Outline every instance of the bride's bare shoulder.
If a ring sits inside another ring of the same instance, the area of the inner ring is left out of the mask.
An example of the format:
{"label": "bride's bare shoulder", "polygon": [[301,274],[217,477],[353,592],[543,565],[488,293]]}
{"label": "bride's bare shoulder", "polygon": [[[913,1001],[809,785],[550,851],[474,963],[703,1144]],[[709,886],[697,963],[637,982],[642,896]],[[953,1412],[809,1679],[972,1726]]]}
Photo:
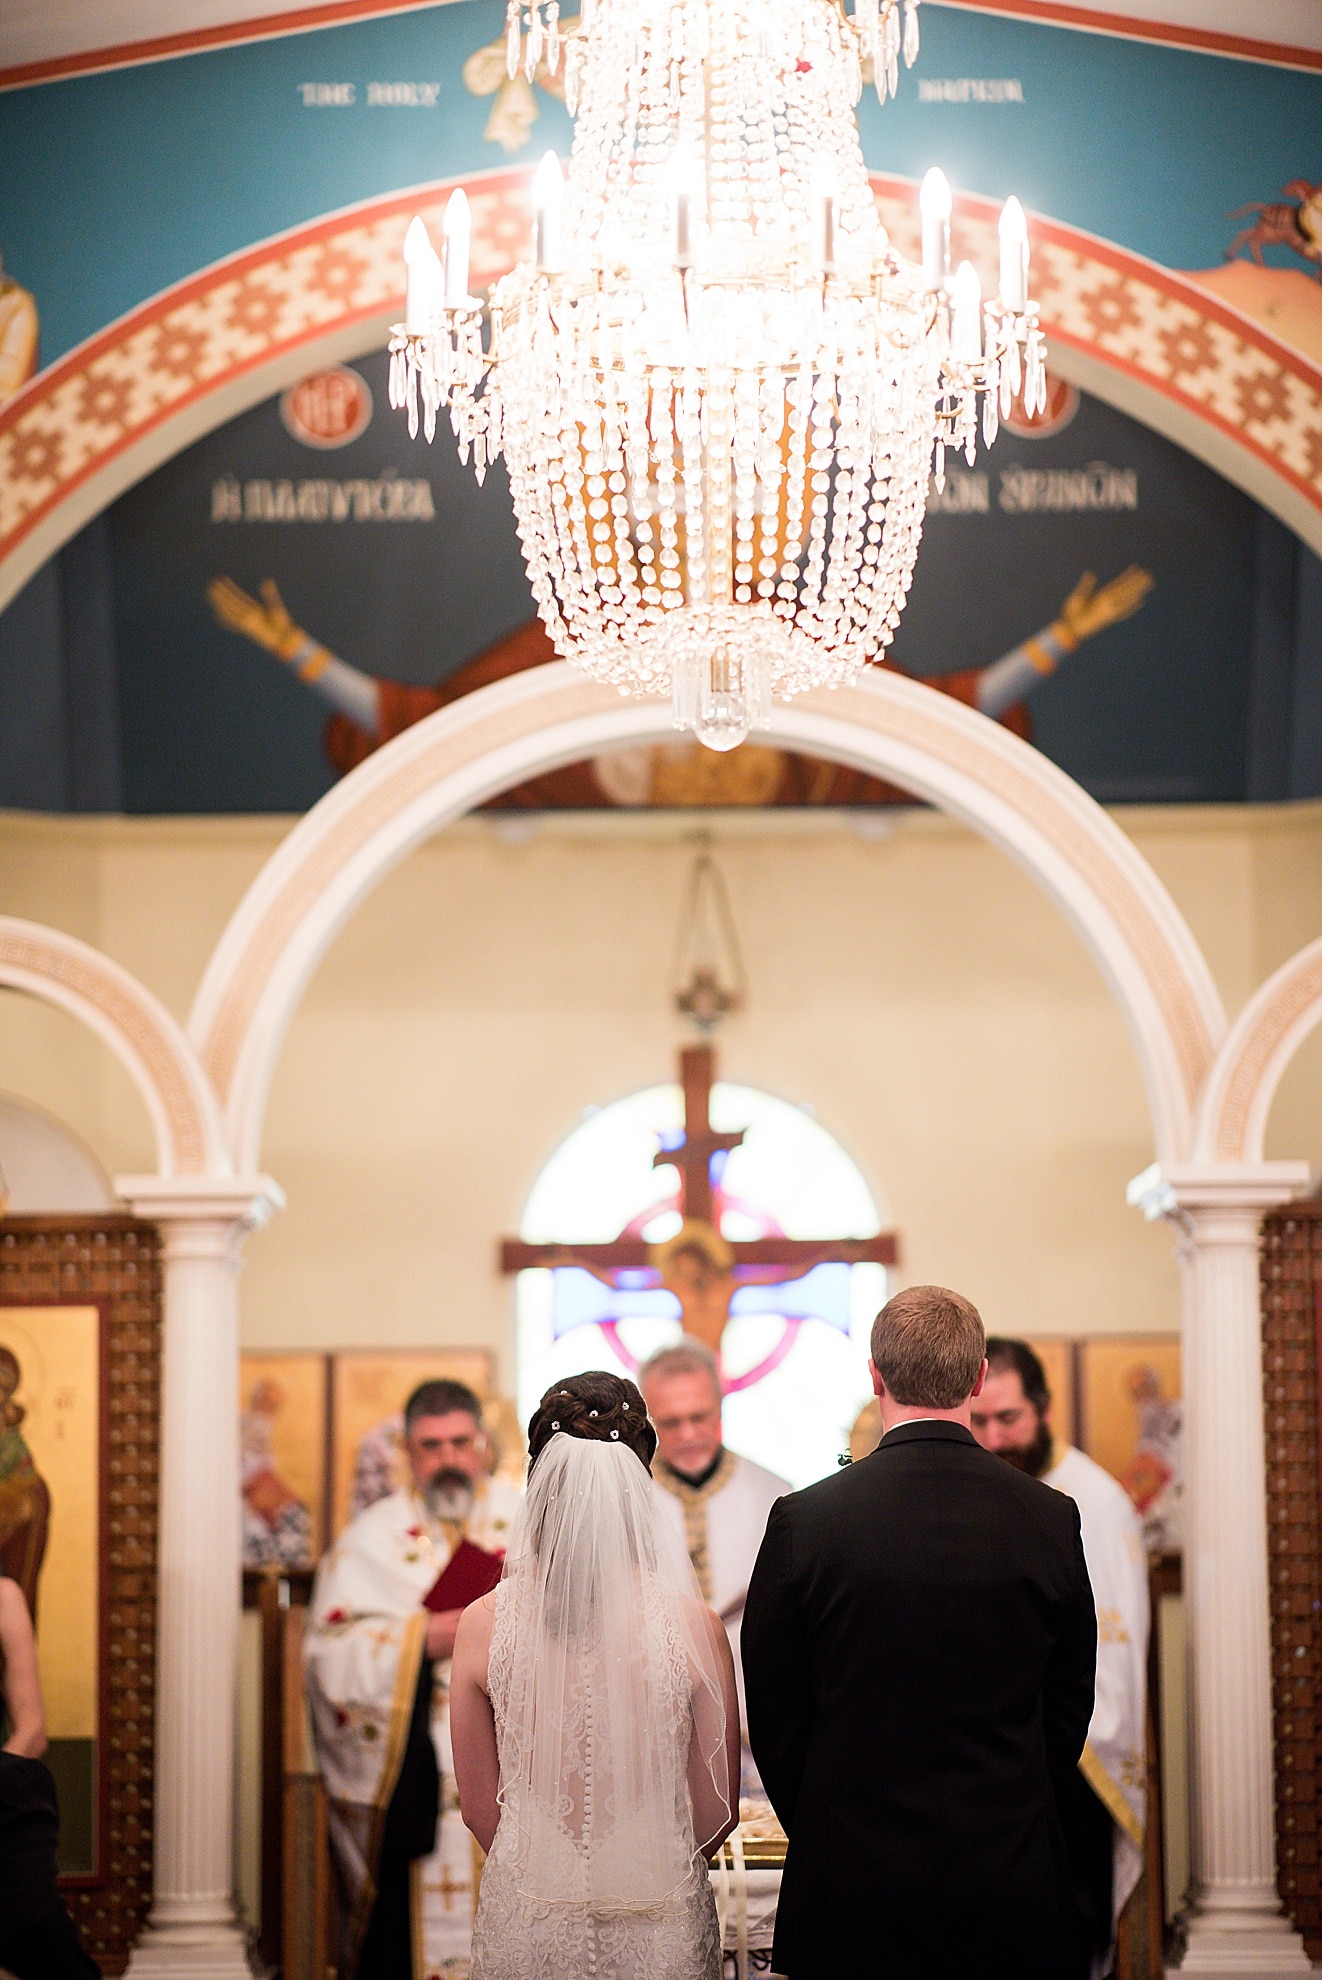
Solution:
{"label": "bride's bare shoulder", "polygon": [[731,1656],[728,1637],[722,1619],[696,1595],[681,1597],[685,1622],[693,1644],[706,1646],[714,1651],[719,1663],[724,1664]]}
{"label": "bride's bare shoulder", "polygon": [[452,1674],[472,1674],[481,1677],[485,1672],[489,1651],[495,1611],[496,1593],[494,1589],[464,1609],[457,1627],[454,1646]]}
{"label": "bride's bare shoulder", "polygon": [[461,1629],[467,1623],[474,1634],[482,1633],[489,1638],[495,1613],[498,1589],[493,1589],[473,1602],[464,1610],[460,1625]]}

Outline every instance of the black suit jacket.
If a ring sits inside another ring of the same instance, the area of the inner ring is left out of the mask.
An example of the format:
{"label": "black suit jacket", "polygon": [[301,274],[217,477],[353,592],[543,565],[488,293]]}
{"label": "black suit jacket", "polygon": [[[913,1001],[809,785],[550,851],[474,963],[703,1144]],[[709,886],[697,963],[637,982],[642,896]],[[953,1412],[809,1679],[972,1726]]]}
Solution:
{"label": "black suit jacket", "polygon": [[968,1430],[944,1420],[900,1424],[867,1459],[774,1505],[750,1584],[741,1635],[750,1741],[767,1790],[790,1839],[775,1934],[774,1968],[798,1980],[953,1980],[1069,1974],[1085,1963],[1053,1785],[1076,1769],[1093,1709],[1097,1624],[1074,1502],[980,1449]]}

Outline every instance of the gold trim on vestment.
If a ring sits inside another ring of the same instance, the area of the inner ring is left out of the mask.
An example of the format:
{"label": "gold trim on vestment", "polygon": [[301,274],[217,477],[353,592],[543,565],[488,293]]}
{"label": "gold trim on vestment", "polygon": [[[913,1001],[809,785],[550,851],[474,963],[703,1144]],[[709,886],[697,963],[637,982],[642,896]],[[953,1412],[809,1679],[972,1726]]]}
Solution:
{"label": "gold trim on vestment", "polygon": [[1115,1782],[1090,1743],[1086,1742],[1078,1767],[1095,1794],[1135,1846],[1142,1850],[1145,1829],[1119,1787]]}
{"label": "gold trim on vestment", "polygon": [[[424,1652],[428,1611],[421,1609],[405,1621],[398,1668],[386,1736],[386,1755],[376,1796],[372,1804],[364,1850],[366,1872],[356,1901],[347,1939],[346,1968],[351,1977],[356,1971],[360,1952],[377,1894],[377,1876],[385,1818],[402,1766]],[[427,1720],[430,1729],[430,1700]]]}
{"label": "gold trim on vestment", "polygon": [[686,1548],[704,1599],[709,1605],[712,1599],[706,1502],[730,1482],[735,1472],[736,1460],[731,1452],[724,1449],[711,1476],[700,1486],[693,1485],[661,1459],[653,1475],[659,1484],[680,1501],[683,1513]]}

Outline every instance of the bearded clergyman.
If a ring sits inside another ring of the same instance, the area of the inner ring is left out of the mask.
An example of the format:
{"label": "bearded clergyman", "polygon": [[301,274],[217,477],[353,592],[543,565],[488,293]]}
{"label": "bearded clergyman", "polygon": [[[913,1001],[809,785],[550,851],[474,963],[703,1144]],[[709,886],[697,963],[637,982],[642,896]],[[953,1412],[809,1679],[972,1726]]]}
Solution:
{"label": "bearded clergyman", "polygon": [[1070,1850],[1077,1902],[1091,1937],[1093,1977],[1108,1973],[1114,1958],[1116,1922],[1142,1871],[1146,1811],[1146,1675],[1149,1621],[1147,1562],[1140,1517],[1122,1486],[1092,1458],[1056,1438],[1050,1419],[1050,1394],[1041,1360],[1025,1342],[992,1337],[986,1343],[988,1371],[982,1391],[972,1402],[971,1428],[982,1446],[1074,1499],[1079,1509],[1085,1558],[1096,1601],[1098,1633],[1095,1707],[1069,1803],[1060,1810]]}
{"label": "bearded clergyman", "polygon": [[428,1975],[467,1976],[477,1865],[474,1845],[463,1824],[453,1783],[448,1717],[449,1664],[461,1610],[496,1584],[519,1501],[519,1488],[488,1476],[487,1446],[478,1397],[459,1381],[433,1379],[413,1391],[404,1410],[404,1444],[411,1482],[368,1507],[351,1521],[319,1566],[305,1640],[305,1671],[315,1746],[327,1793],[330,1828],[346,1900],[342,1974],[349,1980],[411,1980],[416,1948]]}

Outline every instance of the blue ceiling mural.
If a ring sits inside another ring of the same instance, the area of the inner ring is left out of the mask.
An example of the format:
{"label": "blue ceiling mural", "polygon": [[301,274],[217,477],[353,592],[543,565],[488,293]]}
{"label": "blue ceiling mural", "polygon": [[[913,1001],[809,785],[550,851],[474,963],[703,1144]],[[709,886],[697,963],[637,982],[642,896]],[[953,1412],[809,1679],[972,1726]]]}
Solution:
{"label": "blue ceiling mural", "polygon": [[[383,696],[386,735],[481,680],[551,657],[533,617],[502,469],[479,488],[443,434],[431,448],[387,407],[384,355],[332,374],[311,392],[270,400],[210,434],[128,492],[33,579],[0,621],[0,804],[155,813],[302,810],[371,747],[355,695]],[[893,652],[894,664],[976,702],[1001,661],[1054,621],[1090,573],[1101,589],[1133,572],[1116,621],[1090,633],[1051,679],[1021,658],[1009,676],[1007,719],[1104,802],[1227,801],[1322,794],[1322,567],[1281,525],[1200,462],[1110,407],[1057,383],[1043,430],[1005,430],[973,467],[953,464],[932,502],[913,591]],[[261,587],[273,583],[295,626],[344,668],[311,680],[251,636],[271,624]],[[890,795],[849,773],[821,772],[743,790],[768,802],[875,803]],[[514,801],[587,804],[650,798],[583,775]]]}
{"label": "blue ceiling mural", "polygon": [[[356,410],[328,439],[272,399],[211,433],[129,491],[36,574],[0,618],[0,804],[55,810],[298,811],[381,738],[471,685],[548,657],[532,615],[501,471],[479,491],[448,445],[413,442],[387,407],[380,354],[314,390]],[[1006,719],[1105,802],[1250,800],[1322,794],[1322,565],[1279,523],[1207,467],[1119,412],[1062,386],[1046,428],[1008,431],[935,493],[894,663]],[[8,274],[6,350],[21,367],[48,362],[157,291],[231,252],[361,199],[569,146],[570,122],[553,93],[502,88],[500,0],[463,0],[313,32],[292,34],[0,93],[0,245]],[[1322,142],[1322,79],[1310,74],[928,3],[920,57],[884,110],[866,92],[859,117],[869,165],[915,178],[936,162],[960,188],[1024,204],[1176,268],[1219,271],[1211,286],[1254,313],[1292,312],[1278,330],[1322,358],[1322,295],[1304,215]],[[750,750],[744,801],[879,803],[896,795],[829,766],[775,765]],[[508,802],[664,802],[703,787],[595,778],[583,766]],[[1246,246],[1264,247],[1267,271],[1223,263],[1249,203],[1278,200],[1291,197]],[[1032,637],[1065,614],[1081,645],[1051,679],[1034,671]],[[305,656],[286,666],[267,649],[283,640]]]}
{"label": "blue ceiling mural", "polygon": [[[0,245],[7,267],[39,301],[45,363],[169,283],[277,231],[370,196],[501,162],[505,153],[484,135],[492,101],[465,86],[464,63],[503,32],[501,0],[459,2],[11,91],[0,96]],[[1015,190],[1026,205],[1181,269],[1215,266],[1233,230],[1226,217],[1247,200],[1272,200],[1322,155],[1322,81],[1312,74],[928,4],[922,8],[922,53],[884,110],[867,91],[859,108],[865,156],[871,168],[915,176],[939,162],[955,185],[999,199]],[[567,150],[571,126],[562,105],[538,90],[539,119],[516,156],[533,160],[549,145]]]}

